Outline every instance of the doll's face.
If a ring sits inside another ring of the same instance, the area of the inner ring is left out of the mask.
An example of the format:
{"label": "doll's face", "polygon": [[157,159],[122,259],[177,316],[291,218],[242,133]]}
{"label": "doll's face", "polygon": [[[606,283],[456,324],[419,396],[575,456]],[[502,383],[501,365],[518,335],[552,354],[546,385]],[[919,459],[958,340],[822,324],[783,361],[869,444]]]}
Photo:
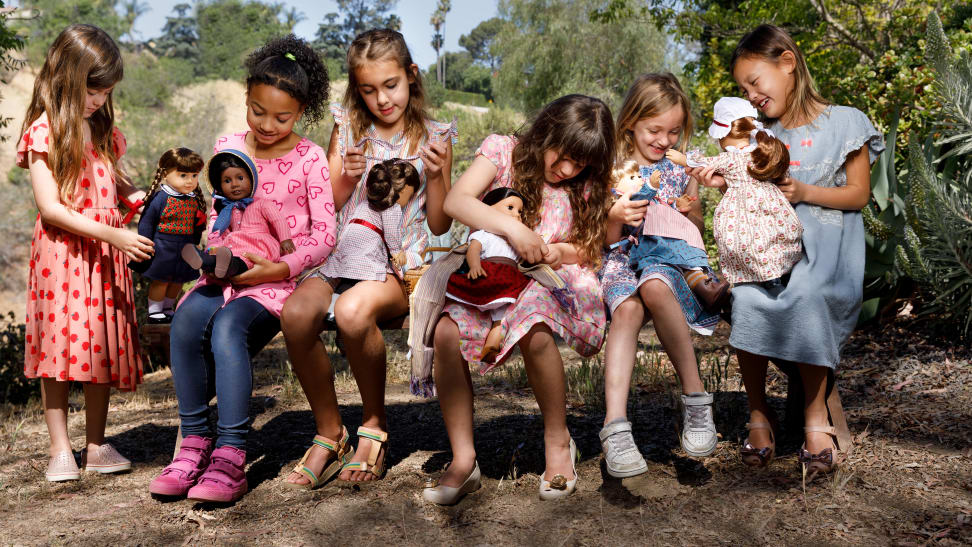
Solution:
{"label": "doll's face", "polygon": [[544,165],[544,174],[546,182],[550,184],[558,184],[576,176],[587,166],[568,157],[561,157],[560,150],[550,149],[544,151],[543,155]]}
{"label": "doll's face", "polygon": [[662,160],[668,150],[677,144],[682,133],[685,117],[682,108],[675,106],[656,116],[640,119],[631,127],[634,149],[631,159],[642,165],[651,164]]}
{"label": "doll's face", "polygon": [[176,191],[182,194],[187,194],[196,190],[198,186],[198,181],[199,173],[192,173],[173,169],[168,172],[164,178],[165,184]]}
{"label": "doll's face", "polygon": [[303,109],[300,103],[288,93],[275,87],[264,84],[253,84],[247,92],[247,124],[253,132],[256,143],[261,147],[268,147],[286,138],[292,133],[295,123],[300,119]]}
{"label": "doll's face", "polygon": [[523,206],[523,202],[518,196],[510,196],[490,206],[493,208],[498,210],[516,220],[521,222],[521,213]]}
{"label": "doll's face", "polygon": [[228,199],[235,201],[245,198],[250,197],[252,188],[252,182],[248,172],[245,169],[234,167],[225,168],[220,177],[220,188],[223,195]]}

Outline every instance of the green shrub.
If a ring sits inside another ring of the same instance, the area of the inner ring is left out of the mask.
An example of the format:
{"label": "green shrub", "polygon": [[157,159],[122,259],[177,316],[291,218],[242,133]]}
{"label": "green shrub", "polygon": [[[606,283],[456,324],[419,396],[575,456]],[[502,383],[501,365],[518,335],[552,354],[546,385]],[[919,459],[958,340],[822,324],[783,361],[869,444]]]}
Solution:
{"label": "green shrub", "polygon": [[0,403],[23,404],[39,394],[39,385],[36,381],[27,378],[24,373],[25,337],[26,324],[18,322],[13,312],[9,312],[5,318],[0,317]]}

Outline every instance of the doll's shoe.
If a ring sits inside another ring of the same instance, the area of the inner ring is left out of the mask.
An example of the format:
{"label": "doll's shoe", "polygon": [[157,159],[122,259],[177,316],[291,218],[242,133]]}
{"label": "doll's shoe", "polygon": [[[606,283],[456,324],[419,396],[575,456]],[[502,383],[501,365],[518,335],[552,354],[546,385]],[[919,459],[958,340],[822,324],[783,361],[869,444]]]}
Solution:
{"label": "doll's shoe", "polygon": [[773,427],[768,422],[752,422],[747,425],[747,429],[751,431],[754,429],[765,429],[769,431],[771,445],[761,448],[755,448],[750,442],[748,436],[740,450],[740,453],[743,463],[751,467],[755,467],[759,468],[766,467],[773,458],[775,453],[775,437]]}
{"label": "doll's shoe", "polygon": [[186,263],[193,269],[197,270],[201,268],[203,263],[203,260],[197,247],[191,244],[186,244],[181,251],[181,256]]}
{"label": "doll's shoe", "polygon": [[215,257],[215,267],[213,273],[216,278],[223,279],[226,275],[233,257],[232,252],[228,247],[216,247],[213,253]]}
{"label": "doll's shoe", "polygon": [[693,291],[700,301],[704,309],[710,312],[718,313],[727,307],[730,302],[730,284],[726,281],[720,279],[710,272],[706,279],[696,284]]}
{"label": "doll's shoe", "polygon": [[552,480],[548,481],[541,476],[539,491],[539,496],[541,500],[553,500],[566,498],[575,491],[577,479],[576,462],[578,458],[577,447],[571,437],[569,444],[571,461],[573,469],[574,479],[568,480],[561,474],[555,475]]}
{"label": "doll's shoe", "polygon": [[109,443],[104,443],[94,450],[90,452],[86,449],[82,450],[81,460],[82,462],[81,467],[86,471],[91,471],[106,474],[122,472],[131,470],[132,466],[131,461],[123,456]]}
{"label": "doll's shoe", "polygon": [[428,481],[423,490],[423,500],[440,505],[453,505],[459,502],[462,497],[481,488],[481,473],[477,461],[471,473],[459,487],[451,487],[439,484],[437,479]]}
{"label": "doll's shoe", "polygon": [[632,436],[632,426],[630,422],[624,419],[618,419],[604,426],[599,433],[608,475],[617,478],[623,478],[635,476],[646,472],[648,467]]}
{"label": "doll's shoe", "polygon": [[150,482],[150,493],[165,496],[185,496],[197,481],[209,464],[212,451],[213,439],[193,435],[189,435],[183,439],[178,453],[170,464],[156,477]]}
{"label": "doll's shoe", "polygon": [[172,315],[168,314],[163,311],[149,314],[147,319],[149,324],[167,324],[171,323]]}
{"label": "doll's shoe", "polygon": [[66,450],[50,458],[47,469],[45,473],[46,480],[49,482],[59,482],[80,479],[81,474],[71,450]]}
{"label": "doll's shoe", "polygon": [[246,451],[230,446],[221,446],[213,451],[209,465],[196,484],[188,492],[187,497],[193,500],[224,503],[236,501],[247,492],[248,486],[245,471]]}

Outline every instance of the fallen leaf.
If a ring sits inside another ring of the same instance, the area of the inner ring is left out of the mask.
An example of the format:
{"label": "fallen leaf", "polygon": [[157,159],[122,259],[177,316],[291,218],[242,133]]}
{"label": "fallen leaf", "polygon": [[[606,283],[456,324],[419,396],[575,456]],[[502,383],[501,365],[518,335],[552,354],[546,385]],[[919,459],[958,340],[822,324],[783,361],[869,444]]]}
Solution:
{"label": "fallen leaf", "polygon": [[903,387],[912,383],[913,383],[913,378],[909,378],[892,386],[892,390],[896,391],[900,391]]}

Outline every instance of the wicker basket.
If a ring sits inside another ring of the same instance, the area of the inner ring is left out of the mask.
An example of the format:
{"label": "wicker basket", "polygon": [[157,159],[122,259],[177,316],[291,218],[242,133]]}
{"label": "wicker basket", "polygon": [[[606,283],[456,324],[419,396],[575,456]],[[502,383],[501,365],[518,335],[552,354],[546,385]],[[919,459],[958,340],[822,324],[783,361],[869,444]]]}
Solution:
{"label": "wicker basket", "polygon": [[[406,294],[407,295],[411,295],[422,275],[427,271],[430,266],[431,265],[427,263],[420,266],[407,270],[404,274],[404,278],[403,278]],[[428,247],[421,252],[423,258],[428,254],[434,252],[448,252],[452,250],[451,248],[443,247]]]}

